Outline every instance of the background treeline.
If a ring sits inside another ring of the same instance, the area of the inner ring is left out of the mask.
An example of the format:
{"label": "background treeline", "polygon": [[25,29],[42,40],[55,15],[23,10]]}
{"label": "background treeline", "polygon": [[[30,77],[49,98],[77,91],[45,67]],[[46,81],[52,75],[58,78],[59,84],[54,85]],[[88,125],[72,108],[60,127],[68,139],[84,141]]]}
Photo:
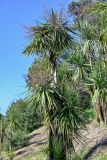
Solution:
{"label": "background treeline", "polygon": [[1,131],[0,132],[2,144],[1,145],[3,150],[8,151],[6,150],[10,150],[10,151],[18,149],[26,145],[27,145],[27,134],[33,131],[39,127],[43,125],[43,117],[40,113],[39,110],[37,110],[35,106],[32,107],[28,104],[27,104],[25,100],[20,99],[15,102],[14,102],[9,106],[7,111],[5,115],[1,115],[0,122]]}

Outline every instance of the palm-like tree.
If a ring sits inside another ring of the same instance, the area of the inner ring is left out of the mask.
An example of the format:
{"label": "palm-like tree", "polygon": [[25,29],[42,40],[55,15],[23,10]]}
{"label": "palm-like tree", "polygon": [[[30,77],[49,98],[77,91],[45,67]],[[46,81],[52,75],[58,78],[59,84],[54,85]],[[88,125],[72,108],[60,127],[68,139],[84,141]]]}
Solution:
{"label": "palm-like tree", "polygon": [[[73,140],[80,136],[79,131],[80,128],[85,128],[87,121],[86,117],[84,117],[84,110],[81,105],[81,101],[80,97],[79,92],[75,90],[71,84],[73,82],[69,82],[69,79],[65,79],[65,76],[63,80],[59,82],[61,83],[57,85],[56,89],[53,88],[48,84],[44,86],[39,86],[35,88],[32,88],[32,92],[30,89],[28,96],[28,102],[29,102],[31,106],[37,105],[37,107],[41,107],[41,110],[45,112],[45,116],[48,121],[49,126],[51,126],[51,130],[50,133],[52,130],[54,137],[54,142],[51,134],[49,134],[49,143],[51,146],[51,150],[53,157],[53,159],[58,160],[66,160],[68,155],[71,155],[71,151],[75,151],[74,150]],[[54,128],[53,124],[57,125],[57,132],[58,134],[56,138],[56,131]],[[52,112],[49,111],[53,110],[55,112],[51,115]],[[76,139],[76,143],[78,140],[80,139],[77,139]]]}
{"label": "palm-like tree", "polygon": [[80,50],[78,51],[79,50],[74,50],[69,56],[67,60],[70,65],[71,63],[71,69],[73,74],[72,79],[76,82],[78,83],[79,82],[82,80],[82,81],[86,79],[85,78],[87,75],[87,71],[88,71],[90,66],[92,66],[90,64],[86,63],[86,60],[83,55],[81,51]]}
{"label": "palm-like tree", "polygon": [[16,118],[17,116],[16,117],[17,111],[16,113],[16,108],[12,107],[14,108],[10,108],[9,112],[6,114],[8,115],[6,120],[5,121],[5,134],[8,140],[9,147],[9,151],[12,151],[13,148],[12,143],[13,134],[16,129],[20,129],[20,125],[18,123]]}
{"label": "palm-like tree", "polygon": [[87,21],[81,21],[83,22],[79,21],[81,22],[76,22],[76,28],[79,41],[78,43],[79,43],[80,48],[78,48],[78,52],[80,50],[82,53],[82,57],[86,57],[85,58],[86,63],[88,60],[88,64],[89,62],[91,66],[92,64],[92,60],[97,53],[98,55],[97,51],[98,53],[97,49],[98,47],[97,42],[98,44],[98,38],[97,36],[98,34],[96,25],[91,24]]}
{"label": "palm-like tree", "polygon": [[57,59],[59,55],[64,53],[65,50],[71,48],[73,44],[72,35],[71,37],[71,32],[70,28],[68,24],[64,19],[62,15],[60,13],[59,15],[52,10],[49,14],[45,23],[43,24],[38,24],[35,26],[30,28],[31,33],[31,37],[30,42],[27,46],[24,51],[24,54],[29,55],[34,54],[38,54],[38,53],[43,55],[47,55],[49,59],[51,70],[52,81],[53,85],[56,83],[56,75]]}
{"label": "palm-like tree", "polygon": [[[82,76],[82,84],[83,82],[82,89],[83,89],[85,81],[87,83],[86,79],[89,77],[88,80],[88,89],[91,89],[92,94],[91,95],[93,100],[92,101],[94,100],[93,106],[96,108],[96,112],[100,121],[102,121],[101,114],[102,110],[106,110],[106,106],[104,100],[106,96],[106,71],[107,63],[106,59],[107,55],[106,56],[107,46],[106,35],[103,31],[102,33],[103,26],[104,27],[99,20],[99,17],[96,17],[97,20],[98,18],[98,21],[94,26],[92,21],[92,23],[87,21],[77,21],[75,27],[76,25],[75,32],[76,32],[78,36],[78,40],[79,50],[78,48],[76,52],[79,53],[74,56],[74,58],[78,56],[78,60],[77,57],[75,62],[74,60],[75,67],[76,65],[78,69],[77,72],[78,77],[83,74],[80,73],[85,73],[84,76],[83,78]],[[102,93],[104,98],[102,101]],[[104,19],[104,15],[103,17],[100,19]],[[71,59],[73,63],[73,57],[72,59],[71,57]],[[107,4],[104,3],[104,5],[107,5]],[[80,79],[79,77],[79,81],[80,83]],[[104,115],[106,115],[105,112]],[[104,106],[103,104],[104,102]]]}
{"label": "palm-like tree", "polygon": [[[51,86],[52,88],[56,88],[57,78],[56,69],[57,71],[57,60],[59,56],[60,55],[64,53],[64,51],[65,51],[72,47],[73,43],[73,40],[71,35],[71,31],[68,24],[63,17],[62,14],[55,13],[53,10],[48,14],[45,24],[38,24],[35,26],[30,28],[31,34],[31,38],[29,43],[27,46],[24,51],[24,54],[28,55],[35,54],[40,54],[48,57],[49,63],[50,63],[51,75]],[[48,107],[51,107],[48,112],[49,113],[48,115],[51,121],[50,134],[50,147],[50,155],[49,159],[52,160],[53,158],[53,156],[51,152],[51,148],[52,142],[57,136],[57,126],[52,123],[53,119],[50,118],[50,116],[54,114],[53,106],[52,105],[54,104],[48,104]],[[54,134],[53,132],[54,129]]]}
{"label": "palm-like tree", "polygon": [[107,74],[105,68],[105,67],[102,60],[99,58],[96,62],[94,66],[93,64],[92,70],[89,76],[90,77],[87,77],[86,85],[88,89],[89,93],[90,92],[92,100],[92,104],[96,111],[97,115],[97,119],[99,123],[107,123],[106,120],[106,116],[107,116],[106,112],[107,110],[106,105],[107,89],[106,90],[107,86],[107,76],[106,76]]}
{"label": "palm-like tree", "polygon": [[76,90],[75,89],[73,85],[71,85],[72,82],[63,81],[58,87],[58,93],[60,93],[59,100],[57,98],[57,102],[56,102],[59,107],[57,109],[55,115],[54,115],[58,122],[59,128],[60,138],[59,136],[59,141],[64,142],[60,144],[60,148],[62,147],[62,155],[61,159],[63,159],[64,153],[66,158],[72,155],[71,153],[73,152],[70,152],[75,150],[74,143],[74,141],[78,142],[80,140],[78,139],[80,135],[79,133],[80,127],[81,129],[85,128],[87,121],[86,117],[84,117],[84,110],[81,105],[81,98],[79,92]]}
{"label": "palm-like tree", "polygon": [[[107,15],[106,17],[107,11],[107,2],[100,2],[96,1],[89,11],[89,14],[92,13],[94,18],[95,17],[96,17],[97,23],[93,25],[93,22],[87,19],[89,21],[83,21],[77,22],[77,26],[76,30],[79,37],[79,42],[83,51],[83,53],[82,58],[84,54],[86,58],[86,61],[91,64],[91,67],[89,71],[88,69],[86,80],[88,76],[88,82],[86,81],[88,88],[91,92],[90,91],[92,98],[92,103],[96,110],[97,116],[100,122],[103,121],[106,123],[106,119],[107,115],[106,113],[107,109],[106,104],[106,98],[107,94],[106,89],[106,78],[107,56],[106,54],[107,50],[107,26],[106,28],[107,20]],[[90,11],[91,9],[91,13]]]}

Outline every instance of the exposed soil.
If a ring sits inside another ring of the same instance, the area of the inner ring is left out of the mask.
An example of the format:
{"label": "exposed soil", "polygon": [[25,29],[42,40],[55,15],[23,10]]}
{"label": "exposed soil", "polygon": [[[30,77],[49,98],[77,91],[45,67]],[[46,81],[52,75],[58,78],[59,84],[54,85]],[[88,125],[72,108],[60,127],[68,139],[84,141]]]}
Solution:
{"label": "exposed soil", "polygon": [[86,152],[85,156],[84,156],[83,160],[87,160],[91,159],[91,158],[94,154],[107,153],[107,126],[102,126],[102,127],[97,124],[94,122],[92,123],[91,123],[87,125],[87,129],[85,131],[81,131],[82,137],[81,142],[77,144],[76,142],[75,149],[78,154],[81,150],[85,150]]}

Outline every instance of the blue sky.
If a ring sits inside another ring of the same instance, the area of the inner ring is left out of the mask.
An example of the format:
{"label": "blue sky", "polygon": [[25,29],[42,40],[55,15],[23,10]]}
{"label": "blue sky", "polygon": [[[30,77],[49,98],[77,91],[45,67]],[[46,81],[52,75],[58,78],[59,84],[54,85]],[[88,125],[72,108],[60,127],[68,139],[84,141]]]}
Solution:
{"label": "blue sky", "polygon": [[70,1],[71,0],[0,0],[0,108],[2,112],[5,111],[9,104],[13,101],[21,97],[23,92],[25,91],[25,82],[23,77],[27,72],[28,67],[30,66],[33,61],[33,57],[28,58],[22,55],[22,53],[23,49],[26,44],[26,31],[25,26],[35,25],[36,20],[42,21],[42,15],[45,9],[53,8],[57,10],[61,9],[62,4],[66,10],[67,6]]}

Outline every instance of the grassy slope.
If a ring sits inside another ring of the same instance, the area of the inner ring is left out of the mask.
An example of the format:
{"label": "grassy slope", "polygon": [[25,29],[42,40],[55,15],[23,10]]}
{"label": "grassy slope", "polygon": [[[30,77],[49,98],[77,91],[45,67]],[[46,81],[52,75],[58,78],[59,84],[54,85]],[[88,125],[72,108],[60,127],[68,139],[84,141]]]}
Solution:
{"label": "grassy slope", "polygon": [[35,152],[30,155],[24,158],[21,159],[23,160],[47,160],[47,157],[45,153],[41,152]]}
{"label": "grassy slope", "polygon": [[[99,127],[98,124],[94,123],[92,123],[87,126],[87,130],[83,131],[82,130],[82,134],[84,138],[82,138],[86,141],[82,141],[78,144],[75,144],[75,146],[78,156],[77,156],[71,159],[76,160],[83,160],[84,155],[88,153],[88,155],[91,155],[91,160],[107,160],[107,126]],[[39,152],[33,152],[31,155],[24,158],[21,160],[47,160],[45,152],[37,151]],[[79,152],[82,151],[81,153]],[[90,154],[91,153],[93,154]]]}
{"label": "grassy slope", "polygon": [[[30,160],[30,155],[33,155],[33,157],[38,156],[40,157],[44,154],[41,153],[42,150],[44,150],[44,148],[47,148],[47,131],[46,127],[42,127],[40,128],[28,135],[29,139],[29,141],[28,146],[16,151],[17,156],[13,159],[16,160],[20,159],[22,160],[23,157],[28,156],[28,158],[26,159]],[[39,158],[38,158],[38,157],[34,159],[37,160],[35,159],[39,160]],[[31,159],[33,160],[32,157]]]}
{"label": "grassy slope", "polygon": [[[48,144],[47,137],[48,133],[46,127],[45,128],[44,126],[36,130],[30,134],[28,136],[29,141],[26,147],[20,149],[15,152],[15,155],[14,160],[21,160],[25,157],[28,157],[27,160],[31,160],[29,159],[34,160],[32,159],[34,158],[30,158],[30,155],[33,155],[35,157],[36,154],[36,156],[38,155],[39,157],[43,155],[44,154],[38,153],[41,152],[43,150],[45,149],[43,148],[47,148],[47,142]],[[8,159],[5,153],[4,156],[3,160],[9,160],[9,157]],[[37,159],[38,160],[39,160],[39,158],[35,158],[34,159],[35,160]]]}
{"label": "grassy slope", "polygon": [[[75,146],[78,156],[74,157],[73,160],[83,160],[83,156],[88,153],[88,155],[91,155],[91,160],[107,160],[107,126],[99,127],[96,123],[92,123],[88,125],[87,126],[87,130],[83,131],[82,131],[81,135],[82,134],[84,141],[82,141],[78,144],[75,144]],[[29,137],[29,142],[28,146],[25,147],[16,151],[16,155],[14,159],[15,160],[47,160],[46,154],[47,142],[47,132],[48,134],[46,127],[41,127],[41,128],[35,131],[28,135]],[[80,152],[81,150],[81,154]]]}

